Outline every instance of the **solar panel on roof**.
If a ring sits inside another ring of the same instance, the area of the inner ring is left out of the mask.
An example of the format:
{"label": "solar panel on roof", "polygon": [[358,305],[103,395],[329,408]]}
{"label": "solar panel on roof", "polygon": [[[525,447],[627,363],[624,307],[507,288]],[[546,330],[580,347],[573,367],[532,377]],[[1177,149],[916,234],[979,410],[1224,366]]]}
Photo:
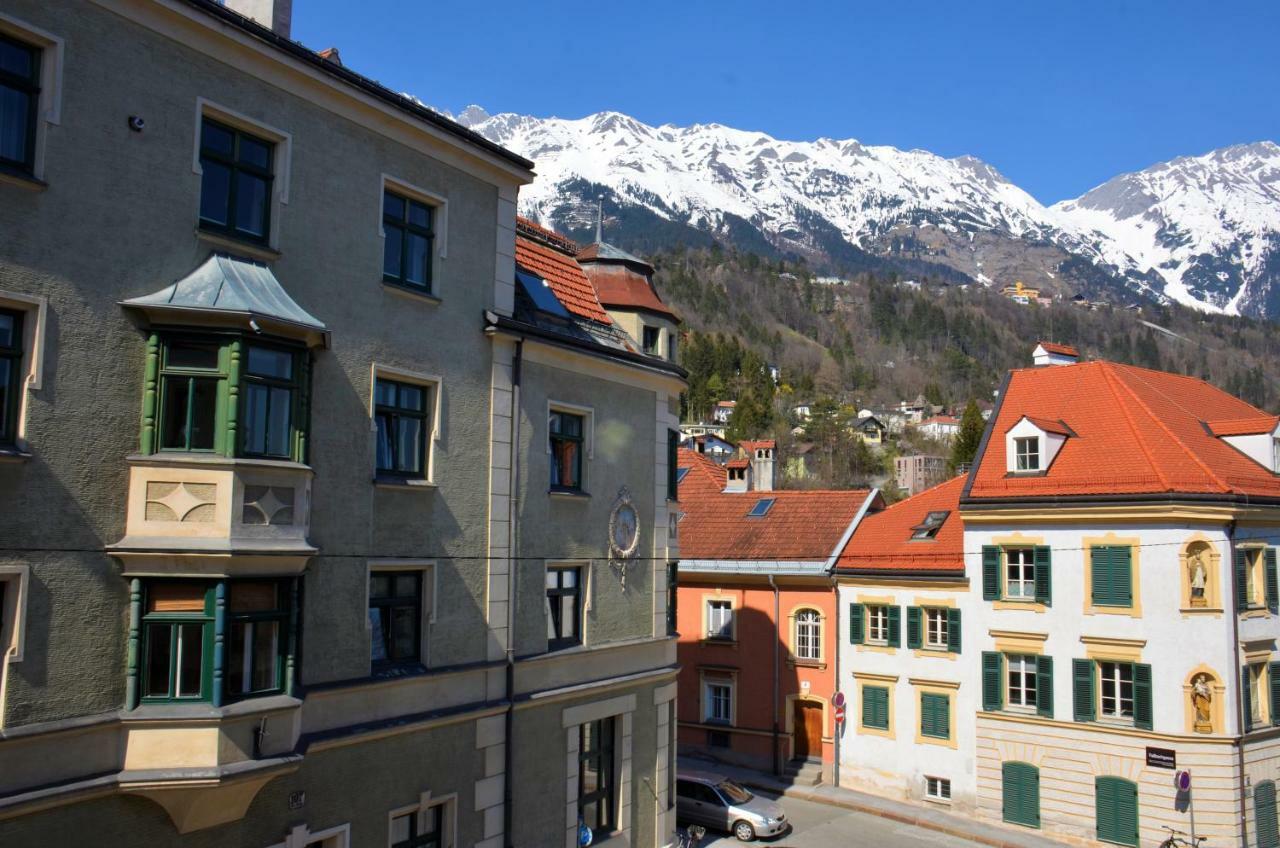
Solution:
{"label": "solar panel on roof", "polygon": [[539,311],[560,317],[568,318],[569,314],[546,282],[542,278],[517,268],[515,275],[521,288]]}

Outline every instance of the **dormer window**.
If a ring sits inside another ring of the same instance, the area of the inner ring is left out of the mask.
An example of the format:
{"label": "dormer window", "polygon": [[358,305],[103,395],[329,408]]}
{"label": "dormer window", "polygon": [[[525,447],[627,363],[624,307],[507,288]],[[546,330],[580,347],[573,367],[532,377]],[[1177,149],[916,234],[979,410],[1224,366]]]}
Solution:
{"label": "dormer window", "polygon": [[1040,467],[1040,441],[1038,437],[1021,437],[1015,438],[1016,464],[1016,470],[1021,472],[1026,471],[1038,471]]}
{"label": "dormer window", "polygon": [[745,468],[730,468],[728,471],[728,478],[732,481],[741,481],[745,480]]}
{"label": "dormer window", "polygon": [[949,511],[934,511],[928,513],[922,523],[913,527],[912,540],[929,540],[934,539],[949,515]]}

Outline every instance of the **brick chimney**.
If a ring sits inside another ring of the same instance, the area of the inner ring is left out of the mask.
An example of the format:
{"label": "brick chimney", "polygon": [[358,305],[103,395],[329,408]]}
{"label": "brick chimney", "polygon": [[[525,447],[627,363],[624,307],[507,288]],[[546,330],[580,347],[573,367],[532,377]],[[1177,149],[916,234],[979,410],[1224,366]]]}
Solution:
{"label": "brick chimney", "polygon": [[293,0],[223,0],[224,6],[269,28],[276,34],[286,38],[291,38],[291,24]]}

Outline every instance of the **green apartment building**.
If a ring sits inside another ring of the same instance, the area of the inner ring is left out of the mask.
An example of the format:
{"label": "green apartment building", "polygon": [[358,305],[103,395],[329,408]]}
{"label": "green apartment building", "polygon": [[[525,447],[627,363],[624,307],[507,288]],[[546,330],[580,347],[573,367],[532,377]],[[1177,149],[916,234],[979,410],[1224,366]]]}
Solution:
{"label": "green apartment building", "polygon": [[670,843],[675,653],[667,608],[676,550],[671,450],[684,374],[669,358],[644,351],[601,306],[565,240],[516,219],[517,190],[533,179],[533,164],[290,39],[290,0],[0,0],[0,845],[285,847],[573,846],[585,826],[597,845],[664,846]]}

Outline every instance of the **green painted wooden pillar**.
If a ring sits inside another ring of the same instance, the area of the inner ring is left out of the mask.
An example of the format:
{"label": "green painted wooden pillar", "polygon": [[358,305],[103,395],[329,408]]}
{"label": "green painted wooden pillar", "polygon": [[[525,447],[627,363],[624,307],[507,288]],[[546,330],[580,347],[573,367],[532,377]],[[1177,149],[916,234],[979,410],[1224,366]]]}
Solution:
{"label": "green painted wooden pillar", "polygon": [[137,709],[140,695],[140,637],[142,594],[140,578],[133,578],[130,582],[129,626],[127,652],[127,673],[125,706],[126,710]]}
{"label": "green painted wooden pillar", "polygon": [[312,366],[311,356],[308,352],[299,357],[301,370],[299,384],[299,396],[296,423],[294,428],[295,434],[295,446],[294,459],[299,462],[306,463],[308,458],[308,438],[310,423],[310,405]]}
{"label": "green painted wooden pillar", "polygon": [[239,400],[242,366],[243,344],[238,338],[229,345],[226,422],[226,442],[223,446],[223,454],[230,457],[236,456],[238,449],[239,409]]}
{"label": "green painted wooden pillar", "polygon": [[301,578],[295,576],[290,583],[290,608],[284,674],[284,686],[285,694],[293,696],[296,688],[296,663],[299,617],[299,589]]}
{"label": "green painted wooden pillar", "polygon": [[219,707],[223,705],[224,685],[225,642],[226,608],[226,595],[227,589],[225,579],[216,583],[215,592],[213,664],[211,702],[214,707]]}
{"label": "green painted wooden pillar", "polygon": [[156,424],[157,420],[160,344],[158,335],[152,333],[147,340],[144,373],[144,386],[142,408],[142,419],[140,429],[140,452],[144,454],[153,454],[157,448]]}

